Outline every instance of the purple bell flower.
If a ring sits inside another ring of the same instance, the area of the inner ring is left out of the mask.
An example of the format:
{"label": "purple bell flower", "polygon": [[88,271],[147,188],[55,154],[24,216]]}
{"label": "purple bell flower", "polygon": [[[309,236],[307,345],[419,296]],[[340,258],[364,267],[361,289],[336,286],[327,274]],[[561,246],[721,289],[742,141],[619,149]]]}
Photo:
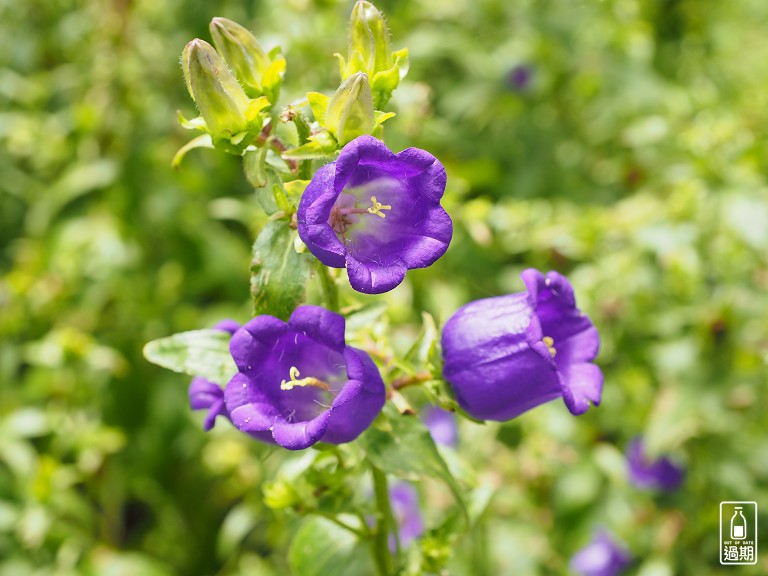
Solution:
{"label": "purple bell flower", "polygon": [[234,335],[230,344],[230,350],[239,371],[229,382],[224,393],[227,410],[234,425],[240,430],[268,443],[276,443],[290,450],[304,449],[320,441],[338,444],[352,441],[368,427],[385,403],[385,388],[377,367],[366,353],[345,344],[345,318],[320,307],[307,305],[296,308],[287,323],[269,315],[256,316]]}
{"label": "purple bell flower", "polygon": [[[424,524],[419,507],[419,499],[417,490],[413,485],[405,482],[399,482],[392,485],[389,492],[390,499],[393,515],[397,523],[400,544],[403,548],[407,547],[424,532]],[[394,552],[395,548],[394,536],[389,541],[390,550]]]}
{"label": "purple bell flower", "polygon": [[541,404],[562,396],[570,412],[576,415],[586,412],[591,402],[598,406],[601,398],[603,376],[599,367],[592,363],[599,350],[599,335],[589,318],[577,309],[572,287],[565,277],[556,272],[550,272],[545,276],[532,268],[521,273],[527,292],[479,300],[466,305],[457,311],[443,327],[442,344],[444,362],[443,375],[451,385],[462,408],[473,418],[507,421]]}
{"label": "purple bell flower", "polygon": [[[194,377],[189,387],[188,394],[190,406],[193,410],[208,410],[203,425],[205,431],[211,430],[214,426],[216,418],[220,415],[227,416],[227,413],[224,400],[224,392],[221,386],[206,379],[198,376]],[[240,327],[239,323],[230,319],[226,319],[214,325],[214,329],[225,331],[234,334]]]}
{"label": "purple bell flower", "polygon": [[435,406],[431,406],[424,411],[421,418],[428,429],[435,443],[455,448],[458,444],[458,427],[455,414],[454,413]]}
{"label": "purple bell flower", "polygon": [[402,282],[408,269],[428,267],[446,252],[452,236],[452,221],[440,203],[446,184],[446,174],[442,164],[425,150],[410,148],[395,154],[376,138],[364,134],[345,145],[337,160],[319,169],[303,194],[297,213],[299,235],[310,251],[325,265],[337,268],[347,267],[350,285],[359,292],[377,294],[391,290]]}
{"label": "purple bell flower", "polygon": [[605,531],[599,531],[588,545],[576,553],[572,558],[570,564],[571,569],[583,576],[618,576],[631,564],[631,557],[625,548],[618,543]]}
{"label": "purple bell flower", "polygon": [[638,488],[665,491],[673,491],[681,485],[685,474],[684,469],[667,457],[661,457],[656,460],[651,460],[646,456],[644,442],[639,436],[630,441],[627,450],[627,460],[630,482]]}

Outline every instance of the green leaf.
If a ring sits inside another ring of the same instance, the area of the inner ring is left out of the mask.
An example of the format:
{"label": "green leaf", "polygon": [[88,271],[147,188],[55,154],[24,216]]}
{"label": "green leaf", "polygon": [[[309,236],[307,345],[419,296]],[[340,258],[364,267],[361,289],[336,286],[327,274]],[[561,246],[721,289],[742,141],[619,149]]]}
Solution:
{"label": "green leaf", "polygon": [[418,418],[398,415],[394,409],[387,406],[388,417],[382,417],[357,440],[364,449],[371,463],[385,472],[408,479],[414,479],[420,477],[428,477],[440,479],[449,487],[466,520],[470,520],[463,496],[463,491],[450,471],[448,466],[438,450],[428,430]]}
{"label": "green leaf", "polygon": [[153,363],[177,372],[201,377],[224,386],[237,371],[229,351],[230,334],[220,330],[207,329],[178,333],[171,336],[151,341],[144,346],[143,353],[146,359]]}
{"label": "green leaf", "polygon": [[304,300],[307,282],[311,271],[312,260],[309,254],[298,254],[294,248],[294,240],[297,234],[295,230],[290,228],[286,219],[270,221],[266,224],[257,238],[253,250],[253,260],[251,268],[251,291],[254,307],[254,315],[269,314],[286,320],[298,305]]}
{"label": "green leaf", "polygon": [[305,521],[295,536],[288,552],[288,562],[293,573],[298,576],[356,576],[375,573],[366,544],[358,541],[352,533],[323,518],[311,517]]}
{"label": "green leaf", "polygon": [[186,118],[180,110],[177,110],[177,118],[178,122],[183,128],[191,130],[198,130],[207,131],[207,126],[204,119],[200,116],[190,120]]}

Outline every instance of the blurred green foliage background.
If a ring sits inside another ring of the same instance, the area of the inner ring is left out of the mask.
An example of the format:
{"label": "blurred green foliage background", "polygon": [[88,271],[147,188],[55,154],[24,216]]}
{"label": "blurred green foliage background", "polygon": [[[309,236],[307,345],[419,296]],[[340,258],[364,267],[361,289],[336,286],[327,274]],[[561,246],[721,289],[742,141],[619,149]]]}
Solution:
{"label": "blurred green foliage background", "polygon": [[[637,560],[629,573],[647,576],[719,574],[718,505],[721,500],[757,500],[762,533],[768,535],[768,377],[768,143],[768,7],[763,0],[381,0],[397,47],[409,47],[412,69],[391,103],[399,115],[386,124],[390,148],[425,147],[444,162],[450,175],[445,204],[457,227],[450,251],[431,269],[411,272],[403,286],[386,296],[393,350],[414,336],[422,309],[444,319],[469,299],[523,290],[518,272],[530,266],[569,274],[580,303],[602,333],[601,365],[606,375],[603,405],[576,419],[557,401],[504,425],[463,423],[460,453],[498,489],[479,527],[461,542],[447,568],[450,574],[565,574],[569,557],[588,541],[594,527],[606,526],[625,542]],[[222,424],[207,435],[187,406],[186,378],[150,365],[140,356],[144,342],[175,332],[211,326],[222,317],[249,318],[249,246],[264,221],[236,158],[212,151],[194,151],[174,173],[169,161],[188,136],[175,123],[175,109],[193,114],[177,60],[186,41],[206,37],[211,16],[226,16],[250,27],[268,48],[280,43],[288,61],[284,103],[312,89],[330,93],[339,84],[334,52],[344,52],[351,1],[294,0],[191,2],[180,0],[1,0],[0,13],[0,575],[284,574],[290,538],[301,519],[275,505],[275,479],[291,460]],[[684,487],[669,496],[638,491],[627,483],[623,453],[627,440],[642,432],[655,453],[673,454],[689,468]],[[763,549],[759,566],[734,569],[740,574],[765,573],[768,553]],[[431,507],[450,506],[425,492]]]}

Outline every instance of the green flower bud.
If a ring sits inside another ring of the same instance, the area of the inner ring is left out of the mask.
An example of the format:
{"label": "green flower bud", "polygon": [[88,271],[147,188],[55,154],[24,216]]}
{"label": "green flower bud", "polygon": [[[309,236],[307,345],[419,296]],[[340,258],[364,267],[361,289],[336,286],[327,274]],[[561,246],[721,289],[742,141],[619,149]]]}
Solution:
{"label": "green flower bud", "polygon": [[236,22],[222,17],[214,17],[211,22],[209,27],[215,47],[240,81],[248,95],[255,98],[262,94],[262,79],[271,62],[269,57],[259,44],[251,32]]}
{"label": "green flower bud", "polygon": [[365,72],[369,77],[375,107],[380,110],[387,102],[408,70],[408,50],[404,48],[393,52],[391,47],[389,31],[383,16],[376,7],[366,0],[358,0],[353,9],[350,24],[347,60],[341,54],[336,54],[339,60],[342,80],[346,80],[354,74],[360,72]]}
{"label": "green flower bud", "polygon": [[362,0],[358,0],[353,9],[350,24],[348,54],[349,60],[348,65],[356,69],[350,73],[361,71],[365,72],[372,78],[377,72],[389,69],[392,65],[391,47],[388,28],[381,12],[369,2]]}
{"label": "green flower bud", "polygon": [[358,72],[344,81],[330,100],[325,117],[325,126],[338,142],[339,146],[343,146],[358,136],[371,133],[376,125],[375,121],[372,95],[367,75],[362,72]]}
{"label": "green flower bud", "polygon": [[186,45],[182,54],[182,66],[187,87],[200,112],[214,141],[227,135],[233,136],[246,130],[248,126],[248,116],[250,100],[224,62],[211,45],[201,39],[194,39]]}

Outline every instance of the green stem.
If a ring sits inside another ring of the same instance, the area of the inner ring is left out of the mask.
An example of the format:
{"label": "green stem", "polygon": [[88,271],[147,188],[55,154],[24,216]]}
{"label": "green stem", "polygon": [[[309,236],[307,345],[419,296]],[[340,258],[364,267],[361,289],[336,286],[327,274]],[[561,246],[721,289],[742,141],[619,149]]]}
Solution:
{"label": "green stem", "polygon": [[396,530],[394,523],[392,522],[393,518],[389,497],[386,474],[382,471],[372,465],[371,468],[377,512],[377,519],[374,546],[374,556],[380,576],[390,576],[392,573],[392,557],[390,553],[388,539],[391,525]]}
{"label": "green stem", "polygon": [[323,291],[328,309],[334,312],[339,312],[339,307],[338,288],[327,267],[321,263],[318,263],[318,272],[321,282]]}

